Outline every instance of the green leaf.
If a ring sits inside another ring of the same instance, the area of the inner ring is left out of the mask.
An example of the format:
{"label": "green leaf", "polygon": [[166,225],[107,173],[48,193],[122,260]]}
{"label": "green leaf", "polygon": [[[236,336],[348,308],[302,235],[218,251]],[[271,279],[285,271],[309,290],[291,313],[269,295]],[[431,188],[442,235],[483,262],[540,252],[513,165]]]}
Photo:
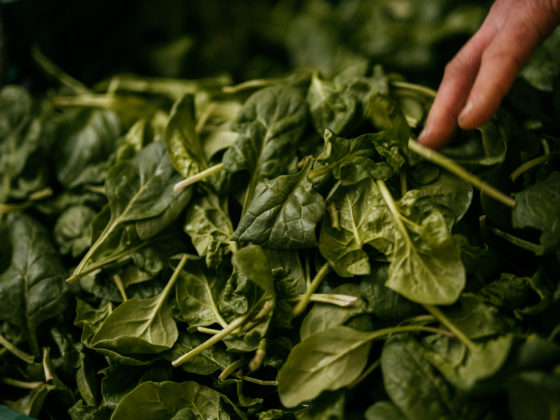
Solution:
{"label": "green leaf", "polygon": [[467,350],[458,340],[440,336],[429,336],[422,341],[427,346],[423,356],[443,374],[448,381],[459,389],[470,390],[479,382],[494,375],[504,364],[509,354],[514,337],[510,334],[489,339],[481,343],[477,342],[475,348]]}
{"label": "green leaf", "polygon": [[[72,110],[67,112],[57,130],[57,136],[56,151],[58,156],[57,162],[57,178],[66,188],[72,188],[93,181],[102,182],[107,169],[106,161],[114,148],[115,142],[120,133],[120,123],[116,114],[112,111],[95,109],[91,110],[87,109],[78,111]],[[101,175],[95,175],[96,168],[101,169]]]}
{"label": "green leaf", "polygon": [[91,239],[91,223],[95,215],[95,211],[90,207],[83,205],[76,205],[68,208],[61,214],[56,223],[54,229],[54,237],[56,242],[59,247],[62,254],[69,254],[73,257],[79,256],[89,248]]}
{"label": "green leaf", "polygon": [[387,189],[379,183],[380,189],[392,215],[395,231],[394,247],[390,252],[388,256],[391,262],[389,269],[389,276],[386,286],[396,291],[412,301],[424,304],[450,304],[456,301],[465,285],[466,277],[465,269],[461,259],[458,245],[450,234],[444,218],[436,209],[427,214],[417,215],[415,206],[417,199],[417,191],[408,191],[400,201],[397,209]]}
{"label": "green leaf", "polygon": [[206,258],[206,263],[208,267],[215,267],[221,264],[226,254],[231,251],[231,245],[230,238],[233,233],[233,228],[228,214],[227,205],[227,200],[221,199],[216,195],[209,193],[208,194],[194,199],[187,208],[184,230],[191,239],[198,254]]}
{"label": "green leaf", "polygon": [[369,274],[371,269],[368,256],[363,249],[365,244],[370,244],[379,249],[387,250],[392,246],[394,234],[394,228],[382,197],[379,193],[374,180],[366,179],[351,187],[342,187],[337,189],[330,199],[337,211],[338,217],[338,227],[327,216],[323,220],[320,233],[318,246],[321,253],[338,275],[345,277]]}
{"label": "green leaf", "polygon": [[329,172],[343,185],[351,185],[369,177],[386,180],[393,175],[396,169],[382,158],[376,149],[376,142],[378,137],[374,134],[364,134],[355,138],[347,139],[336,136],[332,131],[328,130],[324,134],[324,148],[320,155],[317,157],[315,166],[309,175],[313,178],[323,175]]}
{"label": "green leaf", "polygon": [[532,227],[541,230],[540,242],[548,251],[560,245],[560,212],[557,211],[560,207],[560,172],[553,172],[543,181],[539,182],[516,194],[515,202],[515,206],[512,213],[512,218],[513,226],[517,228]]}
{"label": "green leaf", "polygon": [[380,401],[369,407],[365,413],[365,420],[406,420],[406,418],[399,408],[389,401]]}
{"label": "green leaf", "polygon": [[191,381],[179,383],[167,381],[158,383],[149,381],[139,385],[122,399],[112,415],[111,420],[128,420],[132,418],[140,418],[148,420],[166,420],[170,419],[183,409],[189,409],[197,413],[197,418],[209,418],[223,420],[231,419],[223,407],[224,396],[210,388]]}
{"label": "green leaf", "polygon": [[227,326],[218,309],[217,304],[220,294],[225,286],[226,280],[220,272],[213,272],[207,268],[202,261],[191,260],[187,262],[185,270],[182,271],[176,285],[176,297],[178,309],[178,313],[176,316],[180,321],[187,322],[190,327],[209,326],[213,324],[217,324],[223,327]]}
{"label": "green leaf", "polygon": [[[346,307],[340,307],[335,305],[324,303],[315,303],[302,322],[300,330],[300,340],[303,340],[310,335],[342,325],[347,321],[354,316],[365,312],[365,302],[359,298],[354,304]],[[359,285],[348,283],[332,289],[329,293],[346,295],[350,296],[361,297]]]}
{"label": "green leaf", "polygon": [[392,401],[404,414],[406,418],[425,419],[440,419],[467,418],[463,411],[464,403],[459,395],[455,391],[428,362],[423,356],[422,347],[413,339],[405,335],[397,335],[388,340],[383,347],[381,359],[381,365],[385,389]]}
{"label": "green leaf", "polygon": [[158,353],[171,348],[178,338],[178,332],[176,324],[171,315],[171,308],[166,302],[169,294],[173,288],[176,280],[186,261],[186,256],[184,256],[165,288],[160,294],[148,299],[133,298],[124,302],[109,314],[91,339],[91,347],[111,350],[126,354],[135,354]]}
{"label": "green leaf", "polygon": [[109,171],[105,186],[106,194],[109,201],[108,208],[97,216],[93,223],[94,242],[88,252],[76,268],[70,280],[75,280],[94,267],[99,268],[110,255],[127,249],[144,239],[148,239],[158,233],[176,218],[188,202],[192,194],[192,189],[187,189],[177,193],[173,191],[172,185],[181,179],[172,167],[164,146],[161,142],[153,142],[139,152],[131,159],[115,165]]}
{"label": "green leaf", "polygon": [[316,398],[324,390],[335,390],[346,386],[359,376],[365,366],[371,345],[371,334],[360,332],[347,327],[339,326],[309,336],[293,348],[287,360],[278,373],[278,391],[282,404],[287,407],[294,407],[306,401]]}
{"label": "green leaf", "polygon": [[[202,375],[210,375],[219,370],[223,370],[235,361],[233,354],[228,353],[221,345],[217,344],[207,349],[200,354],[188,360],[180,365],[181,369],[187,372]],[[197,333],[182,333],[172,349],[166,352],[162,356],[167,360],[172,361],[187,353],[203,343],[208,337]]]}
{"label": "green leaf", "polygon": [[196,127],[194,97],[191,93],[187,93],[174,103],[165,132],[165,142],[173,166],[185,179],[207,168],[206,161],[198,135]]}
{"label": "green leaf", "polygon": [[232,264],[239,273],[240,277],[245,277],[258,286],[273,297],[275,296],[275,291],[273,283],[272,269],[268,258],[262,249],[262,248],[256,245],[249,245],[238,251],[232,258]]}
{"label": "green leaf", "polygon": [[93,407],[85,405],[83,400],[78,400],[73,406],[69,408],[68,413],[71,419],[72,420],[109,420],[111,416],[112,412],[111,408],[105,406],[97,407]]}
{"label": "green leaf", "polygon": [[21,214],[13,214],[8,217],[5,222],[8,226],[7,235],[4,240],[9,242],[11,246],[10,252],[3,255],[9,265],[0,275],[0,300],[6,304],[0,305],[0,320],[8,321],[19,328],[21,332],[29,341],[32,350],[35,355],[39,355],[39,345],[36,335],[37,327],[47,320],[56,317],[65,311],[67,299],[67,289],[64,279],[65,270],[57,253],[49,241],[49,234],[40,224],[28,216]]}
{"label": "green leaf", "polygon": [[235,143],[225,152],[223,159],[224,167],[228,172],[248,171],[251,179],[245,200],[248,204],[252,200],[256,186],[260,181],[272,178],[286,172],[296,158],[297,144],[305,129],[307,120],[307,107],[302,98],[294,91],[288,88],[278,87],[268,87],[260,90],[253,94],[244,104],[233,126],[234,130],[238,132],[239,136]]}
{"label": "green leaf", "polygon": [[246,211],[243,215],[231,239],[237,241],[246,241],[262,245],[263,247],[275,249],[299,249],[312,247],[316,244],[315,233],[316,226],[323,215],[325,207],[323,197],[313,189],[313,185],[308,178],[311,160],[306,165],[299,173],[292,175],[281,175],[270,181],[261,183],[257,186],[254,197]]}
{"label": "green leaf", "polygon": [[458,141],[441,149],[441,153],[460,164],[491,166],[503,162],[506,156],[510,134],[508,129],[508,125],[495,118],[474,131],[464,132],[461,141]]}

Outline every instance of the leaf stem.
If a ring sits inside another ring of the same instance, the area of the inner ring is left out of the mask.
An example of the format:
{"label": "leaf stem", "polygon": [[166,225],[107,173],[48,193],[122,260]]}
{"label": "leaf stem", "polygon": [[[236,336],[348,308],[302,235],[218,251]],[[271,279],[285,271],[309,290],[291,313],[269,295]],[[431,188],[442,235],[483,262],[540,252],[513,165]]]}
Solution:
{"label": "leaf stem", "polygon": [[83,84],[76,79],[64,72],[57,66],[48,58],[36,47],[34,47],[31,52],[33,58],[40,66],[44,71],[54,77],[63,85],[70,88],[75,92],[79,94],[88,94],[92,92]]}
{"label": "leaf stem", "polygon": [[254,307],[240,317],[233,321],[226,327],[203,343],[178,358],[172,362],[172,366],[176,367],[182,364],[203,352],[205,350],[211,347],[216,343],[220,341],[224,338],[230,334],[246,321],[251,315],[254,309]]}
{"label": "leaf stem", "polygon": [[55,378],[51,364],[50,355],[50,347],[43,347],[43,353],[42,362],[45,379],[45,382],[49,382],[53,380]]}
{"label": "leaf stem", "polygon": [[162,299],[162,303],[164,302],[172,289],[174,285],[185,265],[188,259],[188,254],[183,254],[183,255],[179,263],[175,269],[170,279],[164,289],[161,293]]}
{"label": "leaf stem", "polygon": [[202,180],[209,176],[222,170],[224,165],[220,163],[198,173],[175,184],[173,188],[175,192],[176,192],[184,188]]}
{"label": "leaf stem", "polygon": [[221,382],[225,381],[233,372],[237,370],[245,364],[246,363],[242,360],[240,359],[235,361],[229,365],[222,371],[218,377],[218,380]]}
{"label": "leaf stem", "polygon": [[464,169],[452,160],[437,152],[422,145],[411,138],[408,143],[409,149],[427,160],[440,166],[477,188],[484,193],[505,205],[511,208],[515,207],[515,200],[500,191]]}
{"label": "leaf stem", "polygon": [[0,344],[8,351],[21,360],[29,364],[34,362],[34,357],[31,355],[21,350],[8,340],[0,334]]}
{"label": "leaf stem", "polygon": [[278,386],[278,382],[274,380],[266,381],[268,380],[262,380],[255,378],[247,376],[241,375],[236,375],[236,377],[242,380],[263,386]]}
{"label": "leaf stem", "polygon": [[312,295],[318,287],[322,281],[330,271],[330,267],[328,263],[325,263],[320,269],[317,273],[301,299],[296,305],[293,310],[293,315],[297,316],[303,312],[308,304],[310,300]]}
{"label": "leaf stem", "polygon": [[[135,252],[148,244],[148,241],[145,241],[133,247],[119,252],[109,256],[89,266],[85,270],[83,267],[87,261],[91,256],[94,252],[91,250],[96,250],[98,246],[93,246],[83,258],[79,265],[76,268],[71,276],[66,280],[68,283],[72,283],[82,277],[102,267],[120,259]],[[99,238],[96,243],[100,242]],[[108,234],[103,238],[103,241]]]}
{"label": "leaf stem", "polygon": [[514,182],[518,179],[517,178],[525,172],[547,161],[560,156],[560,153],[556,152],[548,153],[528,161],[524,163],[514,170],[510,175],[510,179]]}
{"label": "leaf stem", "polygon": [[454,335],[458,339],[470,350],[472,351],[476,350],[476,344],[469,339],[465,334],[446,317],[440,309],[433,305],[423,305],[425,309],[433,315],[439,322],[447,327]]}
{"label": "leaf stem", "polygon": [[542,255],[545,250],[544,246],[522,239],[507,232],[492,226],[488,226],[488,228],[492,233],[501,238],[521,248],[532,252],[538,255]]}
{"label": "leaf stem", "polygon": [[197,327],[197,331],[201,333],[214,335],[220,333],[221,330],[204,327]]}
{"label": "leaf stem", "polygon": [[397,80],[392,80],[394,81],[390,81],[390,85],[395,88],[405,89],[410,90],[425,96],[431,99],[434,99],[436,95],[436,91],[428,87],[408,82],[401,81]]}
{"label": "leaf stem", "polygon": [[32,382],[23,381],[11,378],[0,378],[0,382],[12,386],[25,389],[34,389],[44,384],[44,383],[40,381]]}
{"label": "leaf stem", "polygon": [[118,274],[114,274],[112,278],[123,300],[123,302],[126,302],[128,299],[125,290],[124,286],[120,277]]}
{"label": "leaf stem", "polygon": [[11,213],[15,212],[22,211],[30,207],[37,201],[52,196],[53,193],[52,188],[48,187],[41,190],[35,192],[31,194],[27,200],[23,202],[17,203],[0,204],[0,214]]}
{"label": "leaf stem", "polygon": [[[352,305],[359,300],[354,296],[339,294],[313,293],[310,298],[310,302],[316,302],[330,304],[342,307],[347,307]],[[289,299],[291,301],[299,301],[303,299],[303,295],[299,295]]]}

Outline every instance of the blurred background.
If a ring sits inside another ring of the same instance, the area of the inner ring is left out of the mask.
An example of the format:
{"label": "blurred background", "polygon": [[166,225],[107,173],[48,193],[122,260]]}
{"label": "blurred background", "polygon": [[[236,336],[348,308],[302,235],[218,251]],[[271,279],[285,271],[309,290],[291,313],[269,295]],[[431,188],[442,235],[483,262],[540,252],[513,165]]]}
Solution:
{"label": "blurred background", "polygon": [[49,83],[31,57],[30,50],[36,47],[65,71],[89,86],[116,73],[128,72],[146,76],[194,78],[227,74],[236,82],[258,77],[278,76],[298,68],[314,68],[331,75],[357,59],[383,64],[387,70],[401,73],[417,82],[436,87],[446,63],[482,22],[491,2],[487,1],[427,0],[190,0],[80,0],[0,0],[0,84],[19,83],[34,91],[42,91]]}

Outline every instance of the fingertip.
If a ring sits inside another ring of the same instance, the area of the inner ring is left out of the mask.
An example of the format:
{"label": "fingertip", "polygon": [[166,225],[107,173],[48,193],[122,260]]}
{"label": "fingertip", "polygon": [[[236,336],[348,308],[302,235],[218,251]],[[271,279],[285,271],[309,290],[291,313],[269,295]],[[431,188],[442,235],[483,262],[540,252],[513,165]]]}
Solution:
{"label": "fingertip", "polygon": [[435,125],[433,122],[428,121],[422,131],[418,136],[417,141],[424,146],[428,147],[432,149],[438,149],[446,145],[451,140],[452,136],[455,131],[456,127],[454,122],[450,124],[446,124],[441,122]]}

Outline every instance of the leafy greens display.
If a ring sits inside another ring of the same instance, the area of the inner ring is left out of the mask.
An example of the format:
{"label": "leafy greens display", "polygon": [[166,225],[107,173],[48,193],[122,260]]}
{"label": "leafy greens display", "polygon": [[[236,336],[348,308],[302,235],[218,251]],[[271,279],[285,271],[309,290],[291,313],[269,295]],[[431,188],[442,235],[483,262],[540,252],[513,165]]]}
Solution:
{"label": "leafy greens display", "polygon": [[[338,72],[326,72],[317,56],[308,58],[320,69],[233,84],[226,78],[184,80],[118,75],[90,90],[57,69],[43,57],[41,63],[62,85],[45,96],[32,95],[19,85],[0,89],[0,334],[0,402],[20,412],[43,419],[353,419],[555,419],[560,405],[560,179],[558,126],[551,124],[555,110],[535,123],[533,115],[504,107],[489,124],[472,133],[459,133],[457,141],[439,152],[425,149],[415,141],[435,92],[355,56]],[[322,15],[311,7],[298,17],[315,25]],[[439,37],[453,30],[449,21]]]}

